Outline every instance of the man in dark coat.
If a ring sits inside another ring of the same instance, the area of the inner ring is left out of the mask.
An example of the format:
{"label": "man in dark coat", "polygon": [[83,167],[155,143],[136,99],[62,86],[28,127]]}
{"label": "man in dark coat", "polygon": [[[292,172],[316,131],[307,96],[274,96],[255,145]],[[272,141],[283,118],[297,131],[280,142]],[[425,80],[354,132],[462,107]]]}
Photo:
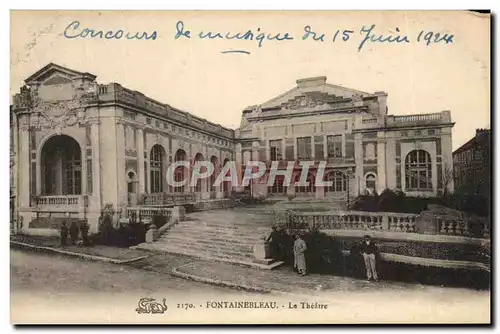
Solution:
{"label": "man in dark coat", "polygon": [[79,230],[77,225],[75,221],[73,221],[70,226],[69,232],[72,243],[74,245],[78,239]]}
{"label": "man in dark coat", "polygon": [[69,231],[65,221],[64,221],[61,226],[60,234],[61,236],[61,246],[66,246],[67,242],[68,233]]}
{"label": "man in dark coat", "polygon": [[281,250],[282,246],[282,238],[283,240],[281,233],[278,231],[276,226],[272,226],[272,231],[266,240],[266,242],[270,243],[271,253],[272,258],[276,260],[282,260]]}
{"label": "man in dark coat", "polygon": [[81,226],[81,233],[83,244],[83,245],[87,245],[89,244],[88,235],[89,229],[89,225],[84,221]]}
{"label": "man in dark coat", "polygon": [[365,235],[363,241],[360,246],[360,252],[364,259],[366,269],[367,279],[369,281],[379,281],[378,275],[376,269],[376,254],[379,250],[369,235]]}

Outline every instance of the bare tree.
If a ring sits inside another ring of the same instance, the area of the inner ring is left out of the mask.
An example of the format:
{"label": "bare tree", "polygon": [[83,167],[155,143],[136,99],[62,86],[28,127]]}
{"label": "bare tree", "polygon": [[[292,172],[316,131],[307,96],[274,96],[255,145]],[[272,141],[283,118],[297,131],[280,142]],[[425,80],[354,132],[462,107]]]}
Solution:
{"label": "bare tree", "polygon": [[447,196],[448,194],[448,186],[453,182],[454,176],[453,168],[450,165],[446,164],[445,164],[443,168],[442,178],[443,190],[443,196]]}

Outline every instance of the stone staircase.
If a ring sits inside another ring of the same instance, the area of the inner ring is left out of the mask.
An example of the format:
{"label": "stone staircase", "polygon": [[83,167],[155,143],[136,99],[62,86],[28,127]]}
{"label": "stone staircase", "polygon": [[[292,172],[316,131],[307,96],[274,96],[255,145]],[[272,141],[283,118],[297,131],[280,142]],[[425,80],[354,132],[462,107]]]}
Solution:
{"label": "stone staircase", "polygon": [[185,221],[178,223],[153,243],[141,244],[136,248],[178,254],[205,259],[261,267],[266,267],[266,265],[254,263],[253,246],[268,235],[274,222],[274,216],[270,211],[259,208],[254,209],[245,207],[226,210],[215,210],[190,213]]}

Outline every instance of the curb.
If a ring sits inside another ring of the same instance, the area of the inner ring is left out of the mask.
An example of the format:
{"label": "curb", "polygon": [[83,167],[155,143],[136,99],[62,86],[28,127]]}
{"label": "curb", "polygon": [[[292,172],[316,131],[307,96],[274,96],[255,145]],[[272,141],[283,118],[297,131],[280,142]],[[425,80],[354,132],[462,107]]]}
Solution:
{"label": "curb", "polygon": [[[247,291],[268,294],[275,291],[262,288],[249,286],[244,284],[237,284],[232,282],[208,278],[182,272],[178,269],[183,266],[172,269],[172,275],[175,276],[186,279],[189,279],[198,282],[214,285],[226,287],[239,289]],[[183,265],[185,266],[192,263],[190,263]]]}
{"label": "curb", "polygon": [[42,251],[61,254],[69,256],[77,257],[90,260],[97,261],[108,262],[116,264],[125,264],[137,261],[144,259],[148,257],[148,255],[142,256],[135,258],[127,260],[121,260],[107,257],[92,255],[81,253],[66,251],[50,247],[38,246],[26,243],[15,241],[10,241],[11,246],[12,245],[37,251]]}

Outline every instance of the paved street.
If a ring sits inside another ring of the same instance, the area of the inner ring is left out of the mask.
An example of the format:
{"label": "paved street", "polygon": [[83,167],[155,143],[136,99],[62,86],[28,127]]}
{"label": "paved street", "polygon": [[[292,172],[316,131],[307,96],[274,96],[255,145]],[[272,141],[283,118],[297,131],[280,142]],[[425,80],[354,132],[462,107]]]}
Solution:
{"label": "paved street", "polygon": [[[193,282],[150,270],[159,260],[169,261],[169,267],[189,263],[190,259],[175,257],[153,258],[148,262],[149,270],[140,269],[141,264],[130,266],[88,261],[58,256],[11,250],[11,293],[12,321],[16,323],[161,323],[247,323],[251,322],[266,323],[287,322],[296,323],[315,322],[320,323],[413,322],[438,323],[451,322],[489,322],[489,291],[476,291],[465,289],[418,286],[409,289],[391,288],[392,284],[375,289],[320,291],[307,295],[291,295],[257,294]],[[274,311],[258,309],[243,310],[209,308],[206,304],[212,301],[276,301],[279,309]],[[166,298],[169,309],[165,314],[149,315],[140,315],[135,312],[139,298],[150,297],[158,299]],[[318,303],[328,305],[329,309],[301,309],[301,302]],[[299,305],[298,311],[290,309],[290,303]]]}

